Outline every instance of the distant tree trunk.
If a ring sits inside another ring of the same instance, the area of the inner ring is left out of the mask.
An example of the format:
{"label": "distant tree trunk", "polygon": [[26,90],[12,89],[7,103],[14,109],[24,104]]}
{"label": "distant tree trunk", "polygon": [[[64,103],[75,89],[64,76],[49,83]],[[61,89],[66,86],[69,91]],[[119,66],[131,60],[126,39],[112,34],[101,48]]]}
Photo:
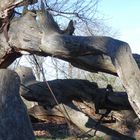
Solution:
{"label": "distant tree trunk", "polygon": [[20,97],[19,93],[20,81],[18,75],[14,72],[9,70],[1,69],[0,72],[0,139],[3,140],[35,140],[35,139],[30,121],[28,116],[26,107],[25,106]]}
{"label": "distant tree trunk", "polygon": [[[17,72],[20,78],[21,83],[20,90],[20,92],[23,87],[23,86],[27,86],[29,83],[33,83],[37,80],[36,79],[31,68],[26,67],[22,66],[20,66],[16,68],[16,72]],[[22,98],[24,102],[28,109],[29,108],[30,108],[34,106],[35,105],[37,105],[37,102],[30,102],[24,98]]]}

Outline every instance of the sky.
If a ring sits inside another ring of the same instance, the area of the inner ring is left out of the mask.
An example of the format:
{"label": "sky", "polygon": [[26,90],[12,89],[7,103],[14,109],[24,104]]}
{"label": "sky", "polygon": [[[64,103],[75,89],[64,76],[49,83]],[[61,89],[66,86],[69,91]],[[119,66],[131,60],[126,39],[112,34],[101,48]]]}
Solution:
{"label": "sky", "polygon": [[124,41],[128,43],[129,43],[130,46],[133,53],[137,53],[140,54],[140,0],[100,0],[98,7],[99,14],[104,17],[106,24],[112,27],[113,31],[118,32],[118,36],[116,36],[116,38]]}

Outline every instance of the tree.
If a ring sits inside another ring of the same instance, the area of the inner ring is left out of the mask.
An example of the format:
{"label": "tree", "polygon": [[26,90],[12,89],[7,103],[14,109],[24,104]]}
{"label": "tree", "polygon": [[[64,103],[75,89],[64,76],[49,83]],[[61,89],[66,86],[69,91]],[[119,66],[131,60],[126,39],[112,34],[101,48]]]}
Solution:
{"label": "tree", "polygon": [[25,140],[35,140],[34,134],[33,133],[31,124],[28,117],[27,110],[20,97],[19,92],[20,80],[18,76],[15,72],[8,70],[2,70],[1,68],[0,73],[1,77],[0,84],[0,126],[1,124],[0,133],[0,139],[12,139],[16,140],[20,139]]}
{"label": "tree", "polygon": [[[126,90],[130,104],[133,109],[140,119],[140,98],[139,94],[140,88],[140,83],[139,79],[140,75],[139,66],[139,56],[132,54],[129,44],[123,41],[118,40],[110,37],[102,36],[77,36],[71,35],[71,30],[73,30],[73,26],[68,26],[67,30],[62,30],[54,19],[51,12],[52,9],[48,6],[46,1],[46,8],[41,4],[41,11],[37,11],[37,15],[31,11],[27,11],[27,13],[21,16],[15,17],[17,18],[12,18],[14,13],[15,13],[14,8],[21,6],[25,6],[37,3],[38,2],[34,0],[30,1],[28,0],[24,1],[6,0],[1,0],[0,7],[0,23],[1,29],[0,40],[0,68],[6,68],[17,58],[21,56],[26,53],[33,54],[46,57],[51,56],[70,62],[73,66],[92,72],[103,72],[118,76],[121,79],[122,83]],[[59,10],[54,12],[64,15],[68,13],[63,12]],[[98,102],[99,102],[100,98],[97,98],[97,109],[101,107]],[[73,12],[68,14],[76,15],[78,17],[80,17],[78,13]],[[127,99],[125,95],[125,102]],[[56,0],[55,3],[60,1]],[[115,98],[119,102],[116,97],[112,97]],[[111,101],[114,102],[114,100]]]}

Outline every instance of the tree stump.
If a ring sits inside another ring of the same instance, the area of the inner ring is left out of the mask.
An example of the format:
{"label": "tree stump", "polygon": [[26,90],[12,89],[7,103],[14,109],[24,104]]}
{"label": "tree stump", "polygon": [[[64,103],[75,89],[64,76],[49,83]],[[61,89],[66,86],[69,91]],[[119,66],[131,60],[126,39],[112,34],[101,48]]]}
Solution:
{"label": "tree stump", "polygon": [[35,136],[34,136],[31,124],[28,117],[27,110],[23,102],[20,97],[19,93],[20,81],[18,75],[14,72],[10,70],[2,69],[0,71],[0,140],[35,140]]}

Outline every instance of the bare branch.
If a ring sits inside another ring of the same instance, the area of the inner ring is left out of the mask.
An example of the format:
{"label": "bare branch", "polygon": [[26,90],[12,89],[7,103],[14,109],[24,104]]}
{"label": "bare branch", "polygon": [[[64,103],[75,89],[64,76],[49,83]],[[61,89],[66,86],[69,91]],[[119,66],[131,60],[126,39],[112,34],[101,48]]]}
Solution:
{"label": "bare branch", "polygon": [[74,32],[75,28],[74,25],[75,27],[74,22],[75,21],[71,20],[70,21],[67,28],[61,32],[63,33],[61,34],[72,35]]}

